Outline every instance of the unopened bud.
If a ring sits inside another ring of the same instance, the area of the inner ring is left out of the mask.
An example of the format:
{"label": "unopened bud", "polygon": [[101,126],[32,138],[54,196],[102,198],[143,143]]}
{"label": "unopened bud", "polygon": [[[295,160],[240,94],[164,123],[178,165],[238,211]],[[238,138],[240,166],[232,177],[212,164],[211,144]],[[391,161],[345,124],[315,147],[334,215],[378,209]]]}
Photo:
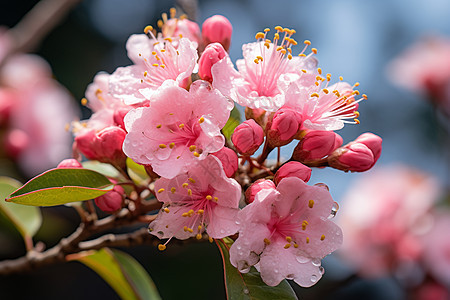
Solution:
{"label": "unopened bud", "polygon": [[274,177],[274,181],[276,185],[284,178],[289,177],[296,177],[304,181],[304,182],[308,182],[310,180],[311,174],[311,169],[308,167],[299,162],[293,161],[286,163],[281,167],[279,168]]}
{"label": "unopened bud", "polygon": [[122,149],[122,145],[126,135],[126,132],[121,128],[114,126],[110,126],[97,133],[93,130],[87,132],[77,136],[75,139],[77,149],[89,159],[96,160],[101,162],[114,164],[121,167],[125,166],[126,157]]}
{"label": "unopened bud", "polygon": [[232,149],[225,147],[222,148],[222,149],[216,152],[211,154],[218,158],[221,162],[225,173],[227,177],[233,177],[236,172],[238,168],[238,159],[237,155]]}
{"label": "unopened bud", "polygon": [[228,55],[220,43],[212,43],[207,46],[201,56],[199,60],[199,69],[198,73],[201,79],[205,80],[212,83],[213,79],[211,72],[211,69],[213,65]]}
{"label": "unopened bud", "polygon": [[245,191],[245,197],[246,201],[248,204],[252,203],[255,199],[256,194],[260,191],[264,189],[275,189],[276,187],[274,182],[270,180],[262,179],[260,179],[256,181]]}
{"label": "unopened bud", "polygon": [[299,129],[301,125],[302,120],[301,115],[294,110],[288,107],[283,107],[274,113],[273,117],[269,119],[266,128],[268,140],[273,147],[277,147],[285,145],[289,143],[293,140]]}
{"label": "unopened bud", "polygon": [[117,211],[121,209],[124,195],[124,190],[121,186],[117,185],[115,185],[113,189],[107,193],[101,196],[96,198],[95,201],[96,204],[102,211],[107,212],[113,212]]}
{"label": "unopened bud", "polygon": [[254,120],[250,119],[245,121],[236,127],[232,136],[231,139],[236,148],[237,151],[242,154],[247,156],[251,155],[260,147],[264,140],[264,131]]}
{"label": "unopened bud", "polygon": [[382,148],[382,138],[372,133],[367,132],[359,136],[359,137],[354,141],[365,145],[372,151],[374,158],[374,163],[377,161],[381,154]]}
{"label": "unopened bud", "polygon": [[369,170],[374,164],[374,157],[372,151],[365,145],[361,143],[356,142],[352,142],[343,147],[336,150],[333,154],[328,157],[328,162],[331,167],[344,171],[361,172]]}
{"label": "unopened bud", "polygon": [[318,160],[323,158],[332,153],[336,149],[342,145],[343,141],[342,137],[335,133],[331,131],[321,131],[317,130],[308,132],[301,140],[294,150],[292,158],[297,161],[304,162]]}
{"label": "unopened bud", "polygon": [[252,119],[256,121],[262,128],[265,128],[266,126],[267,120],[266,115],[266,111],[262,109],[258,109],[258,108],[253,109],[249,107],[246,107],[245,110],[245,117],[248,121],[248,119]]}
{"label": "unopened bud", "polygon": [[64,159],[64,160],[60,162],[57,166],[57,168],[81,168],[83,167],[81,163],[78,160],[74,159]]}
{"label": "unopened bud", "polygon": [[113,118],[115,125],[124,130],[125,130],[124,119],[125,115],[128,113],[131,108],[132,107],[128,108],[124,107],[123,108],[119,108],[114,111]]}
{"label": "unopened bud", "polygon": [[231,41],[231,37],[233,29],[231,24],[229,20],[225,17],[221,15],[215,15],[205,20],[202,26],[202,33],[203,41],[204,45],[208,45],[208,44],[216,42],[222,44],[223,48],[228,51]]}

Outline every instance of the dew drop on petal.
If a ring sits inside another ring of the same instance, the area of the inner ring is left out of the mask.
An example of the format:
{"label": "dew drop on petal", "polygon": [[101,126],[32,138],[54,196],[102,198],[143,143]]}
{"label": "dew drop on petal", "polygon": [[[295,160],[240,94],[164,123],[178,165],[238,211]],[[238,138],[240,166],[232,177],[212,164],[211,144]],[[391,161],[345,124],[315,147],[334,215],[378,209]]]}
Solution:
{"label": "dew drop on petal", "polygon": [[237,245],[236,247],[239,251],[242,247],[240,245]]}
{"label": "dew drop on petal", "polygon": [[313,258],[315,259],[312,259],[312,264],[315,266],[320,266],[321,264],[321,260],[317,258]]}
{"label": "dew drop on petal", "polygon": [[274,269],[274,273],[278,273],[279,272],[278,269]]}
{"label": "dew drop on petal", "polygon": [[296,260],[300,263],[305,263],[309,261],[310,261],[310,259],[306,257],[302,256],[296,256]]}
{"label": "dew drop on petal", "polygon": [[315,186],[323,188],[327,190],[328,191],[329,191],[329,187],[324,183],[318,183],[313,186]]}
{"label": "dew drop on petal", "polygon": [[235,222],[236,225],[240,225],[240,223],[237,219]]}
{"label": "dew drop on petal", "polygon": [[319,272],[323,275],[325,271],[325,270],[321,265],[319,268]]}
{"label": "dew drop on petal", "polygon": [[292,280],[295,278],[294,274],[289,274],[285,277],[287,278],[285,279]]}
{"label": "dew drop on petal", "polygon": [[317,275],[312,275],[310,279],[312,283],[313,281],[313,283],[317,282],[318,278],[317,280]]}
{"label": "dew drop on petal", "polygon": [[339,209],[339,204],[336,202],[334,202],[332,207],[331,212],[328,218],[329,219],[331,219],[335,217]]}

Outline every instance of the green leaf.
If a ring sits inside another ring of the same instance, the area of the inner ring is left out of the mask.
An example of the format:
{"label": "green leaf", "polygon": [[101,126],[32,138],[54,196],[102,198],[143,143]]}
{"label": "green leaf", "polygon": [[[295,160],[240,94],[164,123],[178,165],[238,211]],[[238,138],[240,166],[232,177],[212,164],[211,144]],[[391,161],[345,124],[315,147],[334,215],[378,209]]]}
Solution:
{"label": "green leaf", "polygon": [[233,134],[234,130],[241,122],[241,118],[239,110],[235,106],[232,110],[230,114],[230,116],[227,122],[223,128],[222,127],[222,132],[226,138],[227,140],[231,139],[231,135]]}
{"label": "green leaf", "polygon": [[135,162],[130,158],[127,158],[126,163],[128,169],[128,173],[130,177],[136,184],[140,185],[144,185],[148,181],[149,177],[146,171],[144,166],[140,165]]}
{"label": "green leaf", "polygon": [[93,270],[107,282],[116,292],[122,299],[130,300],[141,299],[161,299],[155,285],[150,277],[143,267],[131,256],[121,251],[106,248],[96,251],[89,251],[82,253],[73,255],[68,257],[69,260],[76,260],[84,264]]}
{"label": "green leaf", "polygon": [[274,287],[269,286],[264,283],[261,278],[258,271],[253,266],[247,274],[240,273],[230,262],[229,249],[232,243],[232,240],[226,238],[222,240],[216,240],[216,244],[218,245],[223,261],[227,294],[227,299],[231,300],[240,299],[246,300],[247,299],[255,300],[272,299],[284,299],[282,300],[298,299],[287,281],[283,280],[278,286]]}
{"label": "green leaf", "polygon": [[121,177],[121,175],[118,170],[111,165],[105,163],[101,163],[97,161],[84,161],[83,163],[82,161],[83,168],[92,170],[111,178],[117,178]]}
{"label": "green leaf", "polygon": [[37,176],[29,181],[23,186],[9,196],[6,201],[20,204],[36,206],[50,206],[59,205],[71,202],[93,199],[106,193],[112,189],[114,185],[110,182],[108,178],[101,174],[91,170],[78,168],[57,168],[45,172]]}
{"label": "green leaf", "polygon": [[[30,237],[34,236],[39,229],[42,223],[42,216],[40,210],[36,207],[24,206],[13,203],[10,203],[0,200],[0,211],[10,222],[14,224],[17,229],[24,238]],[[13,179],[6,177],[0,177],[0,199],[4,199],[11,193],[22,185],[21,183]]]}

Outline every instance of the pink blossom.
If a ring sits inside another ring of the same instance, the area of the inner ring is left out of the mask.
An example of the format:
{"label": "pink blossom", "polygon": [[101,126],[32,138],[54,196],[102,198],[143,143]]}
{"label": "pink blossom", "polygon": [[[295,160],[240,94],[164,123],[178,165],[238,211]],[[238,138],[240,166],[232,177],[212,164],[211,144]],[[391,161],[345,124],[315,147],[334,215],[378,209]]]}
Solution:
{"label": "pink blossom", "polygon": [[308,167],[299,162],[293,161],[286,163],[278,169],[276,173],[275,172],[274,180],[275,184],[278,184],[283,178],[292,177],[296,177],[304,181],[304,182],[308,182],[311,176],[311,174],[312,170]]}
{"label": "pink blossom", "polygon": [[219,132],[226,122],[233,105],[222,95],[218,91],[211,88],[210,84],[204,81],[198,80],[191,85],[189,92],[179,86],[173,81],[167,81],[153,94],[150,107],[144,107],[131,110],[125,117],[125,124],[128,134],[124,143],[124,152],[137,163],[145,165],[150,164],[155,172],[163,177],[172,178],[178,174],[187,170],[190,164],[197,160],[206,158],[207,154],[220,150],[224,144],[224,136]]}
{"label": "pink blossom", "polygon": [[323,158],[329,155],[335,150],[342,145],[343,141],[342,137],[331,131],[315,130],[309,132],[303,137],[294,150],[292,158],[295,160],[302,162],[318,160]]}
{"label": "pink blossom", "polygon": [[103,211],[107,212],[111,212],[118,211],[122,206],[124,195],[124,191],[123,187],[119,185],[115,185],[113,189],[107,193],[99,197],[95,198],[95,202],[98,207]]}
{"label": "pink blossom", "polygon": [[133,61],[133,65],[119,68],[111,75],[109,83],[112,95],[123,100],[128,105],[136,104],[144,102],[151,97],[158,87],[162,85],[166,80],[174,80],[178,86],[186,88],[190,82],[190,77],[197,63],[198,56],[195,44],[186,38],[179,39],[176,47],[172,44],[172,40],[168,38],[158,41],[150,31],[151,38],[144,34],[137,34],[130,36],[127,42],[127,49],[129,58]]}
{"label": "pink blossom", "polygon": [[372,133],[368,132],[363,134],[362,134],[355,139],[355,142],[357,142],[365,145],[370,149],[373,154],[375,163],[378,160],[381,155],[382,147],[382,138]]}
{"label": "pink blossom", "polygon": [[412,168],[403,166],[392,166],[375,169],[371,172],[361,176],[343,198],[345,202],[342,206],[338,222],[345,233],[345,241],[341,252],[342,256],[364,276],[384,276],[405,265],[417,262],[423,250],[421,236],[430,227],[430,218],[428,212],[439,193],[439,187],[435,178]]}
{"label": "pink blossom", "polygon": [[213,65],[228,55],[222,45],[218,43],[212,43],[207,46],[201,56],[199,60],[199,71],[198,73],[201,79],[205,80],[212,83],[213,77],[212,79],[211,69]]}
{"label": "pink blossom", "polygon": [[234,234],[238,229],[235,219],[238,212],[238,205],[241,194],[240,185],[233,179],[227,178],[223,170],[220,161],[210,154],[206,159],[193,163],[187,172],[178,175],[172,179],[162,178],[154,182],[158,200],[164,203],[162,208],[157,217],[149,226],[150,232],[161,239],[169,239],[173,237],[180,239],[186,239],[195,236],[199,239],[205,230],[211,238],[222,238]]}
{"label": "pink blossom", "polygon": [[268,142],[269,142],[271,146],[276,147],[284,146],[292,141],[299,130],[302,122],[301,115],[294,110],[287,106],[283,106],[274,113],[269,119],[266,128]]}
{"label": "pink blossom", "polygon": [[388,75],[393,82],[414,92],[420,92],[428,95],[432,102],[441,107],[444,112],[450,116],[450,40],[444,37],[432,36],[423,38],[407,49],[391,62],[387,69]]}
{"label": "pink blossom", "polygon": [[337,249],[342,243],[342,233],[340,228],[329,219],[334,203],[327,189],[310,186],[300,179],[295,177],[289,177],[281,180],[276,189],[264,189],[257,194],[254,202],[245,207],[239,214],[238,221],[241,225],[238,238],[230,249],[230,259],[232,264],[244,273],[249,271],[251,266],[257,264],[264,282],[271,286],[276,286],[285,278],[292,279],[301,286],[307,287],[316,283],[322,277],[323,269],[320,265],[322,258]]}
{"label": "pink blossom", "polygon": [[161,29],[162,38],[172,38],[176,41],[182,37],[187,38],[191,41],[195,43],[196,47],[200,41],[200,29],[197,23],[191,21],[186,18],[186,15],[182,15],[177,18],[177,12],[175,8],[170,8],[170,17],[169,19],[166,13],[162,13],[162,19],[158,21],[158,25]]}
{"label": "pink blossom", "polygon": [[274,182],[270,180],[262,179],[258,179],[245,191],[245,195],[246,201],[248,204],[252,203],[255,199],[256,195],[263,189],[267,189],[271,190],[276,188],[276,186]]}
{"label": "pink blossom", "polygon": [[[213,79],[213,86],[218,89],[225,95],[229,97],[241,105],[253,108],[259,108],[268,111],[275,111],[285,104],[285,97],[283,92],[290,83],[295,81],[302,85],[306,84],[308,85],[314,84],[316,60],[309,55],[305,57],[301,56],[292,56],[291,46],[298,43],[290,37],[296,31],[277,26],[274,41],[266,40],[268,29],[263,33],[261,32],[256,34],[257,42],[243,45],[243,53],[244,59],[237,60],[236,64],[239,71],[235,70],[230,59],[226,57],[215,64],[212,69]],[[307,47],[310,43],[309,41],[305,41]],[[302,70],[309,71],[308,73],[301,72]],[[305,47],[300,55],[307,49]]]}
{"label": "pink blossom", "polygon": [[232,141],[238,152],[244,155],[248,156],[253,154],[262,144],[264,140],[264,132],[262,128],[252,119],[245,121],[236,127],[231,138]]}
{"label": "pink blossom", "polygon": [[228,178],[229,177],[234,177],[234,175],[238,169],[238,157],[235,151],[227,147],[223,147],[222,149],[216,152],[212,153],[211,154],[215,156],[219,159],[222,164],[224,171]]}
{"label": "pink blossom", "polygon": [[233,29],[231,24],[229,20],[225,17],[221,15],[215,15],[203,21],[202,28],[202,34],[203,42],[205,46],[211,43],[220,43],[227,52],[229,48],[231,41],[231,37]]}
{"label": "pink blossom", "polygon": [[359,99],[355,99],[355,95],[359,95],[359,91],[353,89],[360,84],[352,86],[345,82],[340,82],[330,86],[328,85],[332,75],[328,74],[325,77],[318,75],[315,82],[308,85],[300,84],[297,82],[293,82],[286,91],[286,104],[290,106],[301,114],[303,122],[303,129],[316,130],[338,130],[344,127],[344,123],[359,124],[359,120],[358,103],[367,97],[364,95]]}
{"label": "pink blossom", "polygon": [[70,133],[66,131],[67,124],[77,117],[78,112],[74,104],[73,98],[68,91],[52,78],[50,66],[41,58],[35,55],[17,55],[8,58],[0,72],[0,80],[3,85],[1,90],[6,89],[8,93],[14,100],[8,110],[8,129],[13,130],[21,130],[28,138],[26,145],[18,154],[17,160],[23,171],[30,177],[55,166],[64,158],[70,156],[72,139]]}
{"label": "pink blossom", "polygon": [[343,147],[338,149],[330,155],[327,159],[330,166],[337,169],[345,171],[358,172],[363,172],[369,170],[375,163],[374,157],[372,152],[366,145],[357,142],[353,142],[348,144]]}

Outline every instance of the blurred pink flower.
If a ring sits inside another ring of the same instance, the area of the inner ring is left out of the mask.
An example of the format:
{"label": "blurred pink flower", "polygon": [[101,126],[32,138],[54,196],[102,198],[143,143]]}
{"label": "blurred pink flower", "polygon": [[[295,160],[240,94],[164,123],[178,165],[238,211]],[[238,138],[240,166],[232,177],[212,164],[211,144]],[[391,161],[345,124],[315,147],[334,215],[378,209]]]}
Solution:
{"label": "blurred pink flower", "polygon": [[[267,33],[256,33],[257,42],[242,45],[244,59],[237,60],[236,64],[239,71],[235,70],[229,57],[226,57],[212,66],[213,86],[221,91],[225,95],[229,97],[239,104],[245,106],[252,108],[259,108],[269,111],[275,111],[285,104],[285,99],[283,91],[292,81],[298,81],[302,84],[314,84],[316,72],[314,69],[317,65],[317,61],[309,55],[305,57],[301,56],[292,56],[291,46],[298,43],[291,37],[295,30],[278,27],[273,42],[266,39]],[[302,69],[309,71],[308,73],[302,72]],[[306,50],[306,46],[301,53],[302,54]],[[311,43],[306,41],[308,46]]]}
{"label": "blurred pink flower", "polygon": [[128,132],[124,144],[124,152],[137,163],[145,165],[150,164],[155,172],[163,177],[172,178],[178,174],[187,171],[190,164],[199,159],[204,159],[210,153],[220,150],[224,145],[224,138],[220,131],[227,121],[233,104],[216,90],[212,89],[208,82],[198,80],[191,85],[189,92],[179,86],[173,81],[166,81],[152,96],[150,106],[131,110],[125,117],[125,125]]}
{"label": "blurred pink flower", "polygon": [[14,100],[10,104],[8,115],[8,122],[7,126],[9,130],[19,130],[28,137],[28,141],[17,155],[17,161],[21,168],[30,177],[55,166],[63,159],[70,156],[72,139],[70,133],[64,128],[77,117],[78,113],[72,97],[66,89],[53,79],[50,67],[43,59],[35,55],[16,55],[8,58],[0,72],[1,91],[8,90],[8,97]]}
{"label": "blurred pink flower", "polygon": [[239,236],[230,249],[230,262],[243,273],[249,272],[251,266],[257,265],[263,281],[270,286],[276,286],[285,278],[293,280],[300,285],[306,287],[314,285],[321,277],[324,269],[320,266],[321,259],[335,250],[342,244],[342,233],[340,228],[329,219],[334,203],[328,190],[322,187],[309,186],[302,180],[296,177],[289,177],[281,180],[275,189],[263,189],[256,195],[255,200],[241,211],[237,217],[240,224]]}
{"label": "blurred pink flower", "polygon": [[192,165],[186,173],[180,174],[172,179],[161,178],[155,182],[155,188],[158,200],[164,204],[156,219],[149,226],[150,232],[161,239],[165,239],[174,237],[178,239],[185,239],[195,236],[201,239],[201,235],[205,230],[211,238],[223,238],[237,232],[238,226],[235,221],[238,210],[238,205],[241,195],[241,186],[233,179],[227,178],[220,162],[215,156],[209,155],[206,159],[199,161]]}
{"label": "blurred pink flower", "polygon": [[421,39],[407,49],[391,62],[387,69],[389,78],[395,83],[412,91],[425,93],[429,98],[435,104],[442,109],[444,113],[450,116],[450,39],[443,37],[432,36]]}
{"label": "blurred pink flower", "polygon": [[407,265],[418,261],[423,251],[420,235],[429,229],[430,217],[428,213],[439,193],[439,187],[437,181],[428,175],[412,168],[403,166],[393,166],[378,169],[360,177],[344,197],[344,203],[338,222],[345,233],[345,239],[341,252],[342,256],[358,270],[363,276],[384,276],[401,268],[403,264]]}

